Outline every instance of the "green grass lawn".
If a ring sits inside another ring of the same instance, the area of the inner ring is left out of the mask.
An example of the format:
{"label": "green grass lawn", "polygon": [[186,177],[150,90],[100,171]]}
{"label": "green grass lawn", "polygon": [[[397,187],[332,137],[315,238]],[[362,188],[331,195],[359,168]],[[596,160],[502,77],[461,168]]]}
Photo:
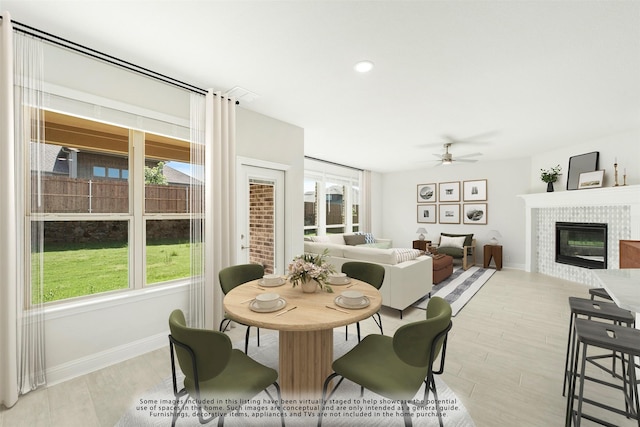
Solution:
{"label": "green grass lawn", "polygon": [[[48,302],[109,291],[129,288],[128,246],[115,243],[102,243],[100,244],[85,244],[57,246],[49,245],[44,251],[44,301]],[[150,285],[190,276],[190,243],[173,241],[147,245],[147,284]],[[37,278],[37,260],[33,265],[33,278]]]}

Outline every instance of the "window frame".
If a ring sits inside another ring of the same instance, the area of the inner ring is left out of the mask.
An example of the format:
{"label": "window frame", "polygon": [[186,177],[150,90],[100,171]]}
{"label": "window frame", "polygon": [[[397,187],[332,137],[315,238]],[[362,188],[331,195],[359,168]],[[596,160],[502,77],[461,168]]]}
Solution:
{"label": "window frame", "polygon": [[[127,168],[119,168],[120,178],[128,181],[128,212],[101,213],[57,212],[46,213],[42,212],[34,212],[31,202],[31,196],[25,198],[24,221],[29,225],[25,227],[25,242],[31,242],[31,231],[34,223],[53,221],[85,221],[89,222],[102,221],[123,221],[127,223],[128,263],[127,286],[119,289],[54,300],[45,303],[47,307],[73,304],[91,299],[99,299],[118,293],[155,289],[189,282],[189,276],[150,284],[146,284],[147,266],[146,221],[171,220],[191,220],[191,213],[145,213],[145,136],[149,134],[158,135],[157,132],[128,128],[122,125],[112,124],[114,126],[127,129],[128,137]],[[25,194],[32,195],[31,167],[25,167]],[[32,257],[40,255],[36,252],[32,253],[30,244],[24,244],[24,254],[27,267],[32,264]],[[29,297],[25,302],[31,304],[31,284],[33,279],[30,268],[27,268],[25,286]],[[106,176],[100,179],[117,179],[108,175],[108,168],[104,166]],[[58,112],[61,114],[82,118],[72,112]],[[184,142],[184,139],[169,135],[168,138]],[[85,120],[101,123],[93,118],[89,119],[81,117]],[[122,178],[123,170],[127,170],[127,178]],[[94,170],[92,165],[90,172],[92,177]],[[55,145],[65,146],[63,142]],[[29,163],[30,154],[25,161]]]}
{"label": "window frame", "polygon": [[[346,167],[341,167],[333,164],[323,165],[320,161],[305,159],[304,181],[316,181],[316,200],[317,212],[316,217],[317,225],[304,226],[305,236],[311,230],[317,230],[316,235],[327,235],[329,230],[342,228],[342,233],[351,233],[356,231],[360,231],[360,225],[363,221],[362,216],[362,210],[359,211],[358,222],[354,224],[352,213],[354,188],[361,192],[362,184],[362,172]],[[326,199],[326,188],[328,184],[343,185],[343,224],[327,224]],[[362,196],[360,192],[360,200],[358,204],[361,205],[362,201]]]}

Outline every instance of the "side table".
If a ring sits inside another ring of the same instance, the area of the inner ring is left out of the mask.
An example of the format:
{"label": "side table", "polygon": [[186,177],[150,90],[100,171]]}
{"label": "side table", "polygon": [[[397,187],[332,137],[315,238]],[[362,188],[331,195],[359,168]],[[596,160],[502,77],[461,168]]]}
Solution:
{"label": "side table", "polygon": [[488,245],[484,245],[484,260],[483,267],[488,268],[493,257],[497,271],[502,269],[502,262],[503,258],[502,245],[492,245],[486,244]]}
{"label": "side table", "polygon": [[431,244],[431,240],[414,240],[413,243],[412,248],[420,250],[424,252],[429,252],[428,248]]}

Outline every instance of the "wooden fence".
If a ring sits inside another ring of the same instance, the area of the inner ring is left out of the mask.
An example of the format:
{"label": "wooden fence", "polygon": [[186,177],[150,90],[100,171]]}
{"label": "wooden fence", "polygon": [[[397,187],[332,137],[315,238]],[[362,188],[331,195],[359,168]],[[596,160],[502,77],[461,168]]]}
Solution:
{"label": "wooden fence", "polygon": [[[32,180],[32,207],[33,212],[52,213],[125,213],[129,211],[129,186],[127,180],[109,180],[95,179],[91,180],[52,176],[44,176],[41,183],[40,197],[37,196],[37,181],[35,176]],[[145,211],[149,213],[189,213],[189,187],[180,185],[145,185]]]}

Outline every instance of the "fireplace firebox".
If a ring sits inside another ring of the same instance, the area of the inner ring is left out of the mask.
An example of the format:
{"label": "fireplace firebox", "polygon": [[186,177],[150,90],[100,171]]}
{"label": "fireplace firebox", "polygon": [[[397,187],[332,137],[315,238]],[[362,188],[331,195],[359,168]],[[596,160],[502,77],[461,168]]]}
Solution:
{"label": "fireplace firebox", "polygon": [[556,222],[556,245],[555,262],[565,264],[592,269],[607,269],[607,224],[594,223]]}

